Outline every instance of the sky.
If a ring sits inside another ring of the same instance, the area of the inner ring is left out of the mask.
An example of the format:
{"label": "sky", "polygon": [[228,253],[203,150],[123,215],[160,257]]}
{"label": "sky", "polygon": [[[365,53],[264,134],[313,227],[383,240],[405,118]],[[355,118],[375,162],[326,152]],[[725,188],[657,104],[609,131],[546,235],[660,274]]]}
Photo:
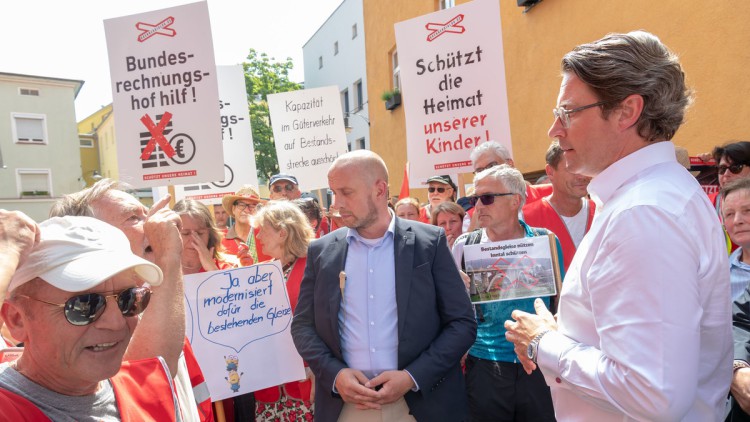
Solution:
{"label": "sky", "polygon": [[[86,81],[75,102],[77,120],[81,120],[112,101],[110,76],[103,20],[191,3],[191,0],[18,0],[4,4],[0,19],[0,72],[25,74]],[[208,0],[216,65],[231,65],[245,62],[249,49],[253,48],[279,60],[291,57],[295,65],[290,78],[298,83],[304,80],[302,47],[340,4],[344,0]]]}

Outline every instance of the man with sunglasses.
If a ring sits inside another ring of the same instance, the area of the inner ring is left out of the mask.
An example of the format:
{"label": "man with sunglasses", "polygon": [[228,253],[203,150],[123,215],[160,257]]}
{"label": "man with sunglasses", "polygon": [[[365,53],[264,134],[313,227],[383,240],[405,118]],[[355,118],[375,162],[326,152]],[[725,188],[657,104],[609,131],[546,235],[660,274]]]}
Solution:
{"label": "man with sunglasses", "polygon": [[269,181],[270,200],[293,200],[301,197],[301,192],[299,188],[299,184],[295,176],[280,173],[272,176]]}
{"label": "man with sunglasses", "polygon": [[427,224],[431,224],[431,217],[433,208],[441,203],[448,201],[455,202],[458,191],[457,187],[449,175],[441,175],[439,176],[433,176],[427,179],[428,191],[428,203],[419,209],[419,221]]}
{"label": "man with sunglasses", "polygon": [[144,313],[125,356],[127,360],[143,359],[159,356],[163,357],[174,377],[182,414],[187,421],[203,421],[212,418],[211,402],[203,380],[203,375],[195,360],[189,344],[185,336],[185,323],[181,258],[182,252],[182,242],[180,234],[181,218],[168,207],[170,199],[168,195],[148,209],[127,191],[128,186],[105,177],[91,187],[62,197],[51,207],[50,216],[64,216],[69,215],[94,217],[121,230],[130,242],[131,250],[134,254],[157,264],[164,271],[164,283],[156,288],[148,312]]}
{"label": "man with sunglasses", "polygon": [[[0,291],[9,291],[0,312],[12,335],[24,343],[24,352],[18,360],[0,365],[0,415],[6,420],[105,420],[109,421],[180,420],[170,374],[165,360],[159,357],[135,361],[122,361],[139,321],[138,315],[148,307],[152,288],[163,282],[162,270],[156,265],[133,254],[128,240],[120,230],[90,217],[54,217],[40,224],[37,228],[27,223],[25,230],[29,235],[16,237],[15,246],[3,250],[4,259],[20,263],[10,278],[7,272],[0,274]],[[32,240],[36,229],[39,233],[38,242]],[[3,219],[19,217],[3,215]]]}
{"label": "man with sunglasses", "polygon": [[[475,310],[478,323],[477,338],[466,359],[466,379],[471,421],[555,421],[549,389],[539,371],[527,374],[521,364],[517,363],[513,344],[505,339],[504,323],[515,309],[533,310],[534,299],[519,299],[476,305]],[[464,233],[455,241],[452,251],[454,260],[459,268],[465,271],[463,253],[465,245],[478,244],[545,235],[550,231],[530,227],[518,218],[526,197],[526,185],[521,172],[506,163],[480,171],[474,178],[475,194],[469,197],[470,203],[474,206],[481,228],[469,233]],[[550,305],[550,299],[544,297],[544,303]],[[558,254],[562,253],[558,241]]]}
{"label": "man with sunglasses", "polygon": [[598,211],[565,276],[556,319],[539,300],[535,303],[536,313],[513,311],[513,319],[506,322],[508,340],[514,342],[518,358],[529,372],[538,367],[550,387],[558,420],[624,421],[630,420],[711,421],[723,420],[732,364],[731,312],[728,262],[720,225],[709,201],[695,178],[677,162],[671,140],[680,126],[692,97],[677,57],[655,36],[642,30],[623,34],[610,34],[598,41],[578,46],[562,59],[562,82],[549,135],[559,141],[568,171],[593,178],[588,188]]}

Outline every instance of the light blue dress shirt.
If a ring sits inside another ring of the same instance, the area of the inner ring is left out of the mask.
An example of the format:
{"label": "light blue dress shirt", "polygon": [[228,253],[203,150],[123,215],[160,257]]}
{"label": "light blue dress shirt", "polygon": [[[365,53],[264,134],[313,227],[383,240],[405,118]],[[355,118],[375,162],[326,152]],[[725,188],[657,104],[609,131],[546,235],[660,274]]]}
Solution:
{"label": "light blue dress shirt", "polygon": [[740,298],[748,285],[750,281],[750,265],[743,262],[740,259],[742,255],[742,248],[738,248],[729,256],[730,270],[730,284],[732,299],[733,302]]}
{"label": "light blue dress shirt", "polygon": [[360,236],[355,229],[350,229],[347,235],[348,249],[345,266],[346,279],[343,298],[338,316],[341,344],[343,357],[348,367],[362,371],[370,379],[385,371],[398,369],[398,326],[395,279],[394,232],[395,218],[392,214],[391,221],[384,236],[377,239],[366,239]]}

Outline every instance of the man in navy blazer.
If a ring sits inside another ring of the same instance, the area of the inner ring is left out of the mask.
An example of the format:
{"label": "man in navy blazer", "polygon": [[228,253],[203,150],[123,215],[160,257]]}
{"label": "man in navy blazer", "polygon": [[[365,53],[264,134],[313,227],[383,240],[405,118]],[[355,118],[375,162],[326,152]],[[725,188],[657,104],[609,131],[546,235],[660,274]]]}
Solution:
{"label": "man in navy blazer", "polygon": [[328,172],[329,185],[335,195],[334,207],[340,212],[344,227],[312,243],[308,252],[308,258],[292,328],[292,333],[296,347],[315,375],[315,419],[321,421],[358,420],[371,416],[386,415],[388,420],[459,421],[467,418],[468,410],[460,359],[473,343],[476,335],[476,323],[468,295],[448,249],[444,231],[437,227],[400,219],[393,215],[388,208],[388,176],[386,166],[380,157],[370,151],[359,150],[340,156]]}

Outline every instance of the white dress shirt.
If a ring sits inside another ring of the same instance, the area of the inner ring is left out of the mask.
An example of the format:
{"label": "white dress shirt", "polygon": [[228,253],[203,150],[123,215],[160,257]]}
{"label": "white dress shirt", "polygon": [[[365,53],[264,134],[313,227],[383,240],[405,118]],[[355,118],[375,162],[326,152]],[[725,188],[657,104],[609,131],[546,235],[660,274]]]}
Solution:
{"label": "white dress shirt", "polygon": [[721,227],[705,194],[692,176],[676,162],[672,142],[660,142],[641,149],[617,161],[592,180],[588,189],[597,205],[597,213],[572,262],[562,287],[558,318],[559,329],[542,337],[539,347],[538,363],[551,390],[558,421],[723,421],[724,404],[732,375],[732,336],[728,262]]}

